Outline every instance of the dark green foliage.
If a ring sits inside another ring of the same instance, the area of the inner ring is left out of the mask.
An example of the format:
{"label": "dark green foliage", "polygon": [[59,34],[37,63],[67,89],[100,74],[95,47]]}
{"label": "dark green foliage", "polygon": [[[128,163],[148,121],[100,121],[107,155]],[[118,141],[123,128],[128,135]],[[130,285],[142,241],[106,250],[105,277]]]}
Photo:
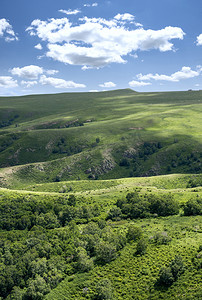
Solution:
{"label": "dark green foliage", "polygon": [[196,268],[197,269],[199,270],[202,269],[202,246],[201,244],[199,248],[192,259],[192,261],[194,265]]}
{"label": "dark green foliage", "polygon": [[103,278],[97,283],[96,288],[96,295],[95,299],[98,300],[109,300],[113,299],[113,289],[112,284],[110,280],[106,278]]}
{"label": "dark green foliage", "polygon": [[147,240],[144,238],[140,238],[142,239],[139,239],[136,246],[136,250],[135,254],[138,255],[138,254],[140,255],[144,255],[146,252],[148,244]]}
{"label": "dark green foliage", "polygon": [[136,241],[140,239],[142,237],[143,233],[142,229],[141,228],[134,225],[130,225],[128,228],[128,230],[126,236],[128,241]]}
{"label": "dark green foliage", "polygon": [[185,267],[181,256],[177,255],[178,256],[175,256],[174,260],[172,260],[169,266],[170,267],[162,267],[159,273],[158,284],[161,285],[168,286],[172,285],[173,282],[177,280],[180,275],[184,273],[185,269]]}
{"label": "dark green foliage", "polygon": [[197,176],[193,177],[192,177],[187,184],[187,188],[192,188],[200,186],[202,186],[202,181],[200,177],[195,177]]}
{"label": "dark green foliage", "polygon": [[48,229],[51,229],[67,225],[71,220],[76,219],[78,223],[99,216],[99,207],[97,204],[86,206],[76,207],[76,197],[72,195],[66,197],[56,198],[52,197],[47,201],[43,201],[37,200],[37,197],[31,197],[17,196],[17,194],[15,198],[1,198],[0,207],[1,218],[0,219],[0,228],[6,230],[10,230],[14,229],[21,230],[27,229],[30,230],[34,225],[38,225]]}
{"label": "dark green foliage", "polygon": [[138,192],[134,192],[132,193],[128,193],[126,197],[126,199],[120,199],[117,201],[117,205],[121,210],[123,216],[133,218],[143,218],[151,216],[165,216],[177,214],[179,211],[179,206],[177,201],[172,198],[174,197],[170,194],[167,194],[160,196],[152,194],[145,194],[144,196],[137,193]]}
{"label": "dark green foliage", "polygon": [[122,212],[120,208],[118,207],[115,207],[111,208],[107,217],[107,219],[112,219],[110,220],[116,221],[120,220],[122,217]]}
{"label": "dark green foliage", "polygon": [[159,232],[155,233],[153,237],[152,236],[151,241],[157,244],[158,245],[168,244],[172,239],[173,238],[169,237],[167,232]]}
{"label": "dark green foliage", "polygon": [[73,195],[69,195],[68,201],[68,205],[73,206],[77,205],[76,204],[76,199],[75,195],[71,194]]}
{"label": "dark green foliage", "polygon": [[116,246],[113,245],[106,241],[100,241],[99,244],[96,245],[95,250],[97,261],[103,264],[108,263],[117,258],[117,253]]}
{"label": "dark green foliage", "polygon": [[87,251],[83,248],[82,247],[78,247],[75,251],[75,254],[74,254],[76,262],[75,268],[80,272],[87,272],[93,268],[94,264],[93,265],[93,260],[87,255]]}
{"label": "dark green foliage", "polygon": [[155,195],[151,195],[149,198],[150,206],[150,211],[152,214],[156,214],[159,216],[165,216],[178,214],[179,210],[179,205],[177,201],[172,198],[174,197],[170,194],[168,194],[161,197],[159,197]]}
{"label": "dark green foliage", "polygon": [[159,285],[168,286],[172,285],[173,281],[174,283],[174,278],[170,267],[163,267],[160,269],[158,283]]}
{"label": "dark green foliage", "polygon": [[181,256],[177,255],[176,255],[174,259],[174,260],[171,261],[170,265],[171,271],[173,275],[175,282],[179,276],[184,273],[185,269],[185,267]]}
{"label": "dark green foliage", "polygon": [[202,215],[202,198],[197,198],[195,199],[191,199],[187,201],[184,205],[184,214],[185,216],[198,215]]}

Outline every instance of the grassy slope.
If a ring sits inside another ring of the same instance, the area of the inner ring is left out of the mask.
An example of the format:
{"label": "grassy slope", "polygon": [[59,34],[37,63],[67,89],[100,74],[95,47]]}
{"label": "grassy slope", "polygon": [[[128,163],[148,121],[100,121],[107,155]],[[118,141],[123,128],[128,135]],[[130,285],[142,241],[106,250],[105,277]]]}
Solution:
{"label": "grassy slope", "polygon": [[[13,189],[13,191],[0,187],[0,195],[11,195],[15,198],[16,193],[33,196],[48,202],[49,197],[58,197],[63,192],[68,195],[74,193],[78,201],[77,205],[99,203],[102,208],[101,218],[105,218],[110,208],[116,203],[117,199],[136,189],[142,193],[172,193],[175,199],[182,203],[191,198],[202,197],[201,180],[201,175],[188,174],[195,173],[195,166],[201,166],[202,125],[200,121],[202,92],[144,93],[137,93],[130,90],[123,90],[109,92],[26,96],[22,97],[0,98],[0,118],[7,120],[19,115],[10,126],[1,128],[0,135],[1,146],[8,145],[0,153],[0,163],[2,168],[0,172],[1,186]],[[142,257],[134,256],[135,244],[129,244],[120,252],[120,256],[114,261],[104,266],[98,266],[86,274],[76,274],[65,279],[57,288],[47,295],[45,299],[86,299],[83,293],[83,288],[88,287],[90,294],[95,288],[95,284],[103,277],[108,277],[113,285],[115,299],[199,299],[201,291],[200,280],[200,273],[193,269],[191,262],[191,258],[201,242],[201,216],[190,217],[171,216],[164,218],[138,220],[134,222],[143,228],[145,235],[149,238],[155,231],[166,231],[172,238],[171,244],[158,246],[150,245],[146,254]],[[168,265],[177,253],[182,256],[186,265],[186,271],[170,288],[163,290],[155,289],[155,282],[161,265]],[[138,166],[134,164],[135,156],[145,142],[154,143],[161,142],[163,146],[150,155],[141,158],[137,161]],[[65,139],[66,146],[73,145],[82,147],[82,152],[70,155],[51,152],[61,138]],[[84,122],[84,126],[65,128],[54,128],[78,119]],[[119,222],[112,222],[112,227],[124,230],[131,221],[126,220]],[[174,173],[187,173],[187,174],[172,174],[164,176],[128,178],[132,171],[134,176],[151,175]],[[127,158],[130,164],[126,166],[118,166],[122,158]],[[87,181],[89,174],[105,180]],[[61,182],[53,182],[58,176]],[[97,138],[101,139],[99,143],[95,142]]]}
{"label": "grassy slope", "polygon": [[[156,232],[167,232],[168,236],[172,237],[172,242],[168,245],[163,245],[157,246],[153,245],[149,245],[146,255],[140,256],[133,256],[137,245],[134,243],[128,244],[124,249],[120,251],[120,256],[114,261],[104,266],[98,266],[88,273],[83,273],[69,276],[55,289],[44,298],[48,300],[65,299],[91,299],[90,296],[95,289],[96,284],[103,278],[109,278],[112,283],[114,291],[114,299],[125,299],[129,300],[134,299],[142,300],[149,299],[201,299],[201,274],[200,270],[197,271],[193,268],[191,260],[199,246],[202,240],[202,236],[201,217],[183,217],[175,216],[161,219],[141,220],[134,222],[138,226],[142,226],[145,235],[148,239]],[[159,288],[155,286],[159,271],[162,266],[168,266],[170,262],[176,255],[182,256],[186,269],[185,273],[170,287],[166,288]],[[113,226],[123,230],[129,224],[118,222],[113,224]],[[88,288],[87,295],[83,292],[84,288]]]}
{"label": "grassy slope", "polygon": [[[0,176],[4,185],[16,187],[21,184],[47,182],[52,182],[58,177],[62,180],[88,179],[89,175],[93,178],[106,179],[136,176],[160,175],[170,173],[201,173],[201,162],[202,126],[200,120],[202,108],[201,104],[202,92],[137,93],[131,90],[120,90],[115,91],[96,93],[86,93],[46,95],[37,95],[18,97],[0,98],[0,115],[2,120],[10,118],[17,114],[18,116],[9,127],[0,128],[0,166],[5,167],[16,165],[26,165],[18,168],[3,170]],[[156,148],[154,152],[141,157],[137,156],[143,150],[144,142],[151,144],[160,143],[162,147]],[[84,122],[84,126],[65,128],[55,128],[76,120]],[[123,158],[127,158],[129,165],[120,167],[120,162]],[[62,140],[64,141],[59,151],[58,145]],[[29,163],[41,162],[38,164],[29,166]],[[3,175],[10,173],[10,178]],[[96,144],[96,138],[101,140]]]}

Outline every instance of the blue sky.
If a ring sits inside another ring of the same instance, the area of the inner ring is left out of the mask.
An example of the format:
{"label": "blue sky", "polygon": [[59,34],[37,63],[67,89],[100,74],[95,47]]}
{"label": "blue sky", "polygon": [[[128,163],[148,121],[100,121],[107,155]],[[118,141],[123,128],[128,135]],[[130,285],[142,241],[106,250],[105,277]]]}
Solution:
{"label": "blue sky", "polygon": [[172,91],[194,89],[202,89],[202,2],[198,0],[146,0],[136,1],[123,0],[100,1],[34,0],[0,0],[0,95],[19,95],[39,93],[82,92],[129,88],[142,92],[159,91]]}

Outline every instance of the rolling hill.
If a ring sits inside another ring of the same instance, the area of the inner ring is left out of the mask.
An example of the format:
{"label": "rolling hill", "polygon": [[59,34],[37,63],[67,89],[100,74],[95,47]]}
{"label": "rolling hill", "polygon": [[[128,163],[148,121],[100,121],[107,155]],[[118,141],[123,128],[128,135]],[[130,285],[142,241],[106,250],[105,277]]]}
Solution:
{"label": "rolling hill", "polygon": [[148,176],[177,173],[201,173],[202,137],[201,119],[202,105],[202,92],[198,91],[154,93],[138,93],[127,89],[114,91],[94,93],[83,93],[44,95],[35,95],[29,96],[0,98],[0,116],[1,120],[0,141],[0,167],[5,169],[1,173],[1,181],[3,186],[10,185],[11,179],[15,188],[20,183],[24,184],[28,181],[34,183],[84,179],[106,179],[127,177]]}
{"label": "rolling hill", "polygon": [[128,89],[97,93],[77,93],[7,97],[0,97],[0,293],[0,299],[17,300],[106,299],[110,300],[183,299],[202,299],[201,277],[202,257],[202,125],[202,91],[150,93],[138,93]]}

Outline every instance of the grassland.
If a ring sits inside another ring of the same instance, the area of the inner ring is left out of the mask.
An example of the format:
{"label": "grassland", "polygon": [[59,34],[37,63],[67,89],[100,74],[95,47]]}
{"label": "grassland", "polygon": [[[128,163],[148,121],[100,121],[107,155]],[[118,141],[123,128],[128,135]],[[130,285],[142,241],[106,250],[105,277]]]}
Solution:
{"label": "grassland", "polygon": [[[0,104],[0,291],[0,298],[8,300],[47,299],[61,300],[66,299],[137,299],[141,300],[152,299],[202,299],[201,277],[202,237],[202,166],[201,162],[202,152],[202,91],[172,92],[166,93],[138,93],[127,89],[107,92],[46,95],[35,95],[19,97],[0,97]],[[174,275],[170,274],[169,267],[177,254],[183,262],[183,271],[169,284],[158,283],[162,267],[166,268],[167,280]],[[127,237],[131,226],[142,236],[132,241]],[[147,248],[141,254],[137,254],[139,240]],[[158,209],[162,204],[162,212]]]}

